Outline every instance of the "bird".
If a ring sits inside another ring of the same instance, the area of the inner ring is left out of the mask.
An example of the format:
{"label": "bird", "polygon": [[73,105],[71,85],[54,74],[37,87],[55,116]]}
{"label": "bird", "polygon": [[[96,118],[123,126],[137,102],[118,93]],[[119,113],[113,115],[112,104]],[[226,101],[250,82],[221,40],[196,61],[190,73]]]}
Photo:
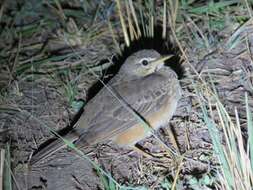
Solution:
{"label": "bird", "polygon": [[[143,139],[152,135],[152,132],[144,127],[139,118],[142,118],[153,130],[157,130],[169,123],[169,122],[176,110],[177,104],[181,97],[182,91],[177,74],[169,66],[165,66],[165,61],[174,55],[163,56],[154,49],[142,49],[128,56],[118,72],[85,106],[82,114],[70,132],[62,137],[79,147],[89,146],[103,142],[112,141],[121,147],[129,147],[135,148],[137,143]],[[31,165],[35,164],[59,150],[67,146],[60,137],[53,142],[32,155],[30,161]]]}

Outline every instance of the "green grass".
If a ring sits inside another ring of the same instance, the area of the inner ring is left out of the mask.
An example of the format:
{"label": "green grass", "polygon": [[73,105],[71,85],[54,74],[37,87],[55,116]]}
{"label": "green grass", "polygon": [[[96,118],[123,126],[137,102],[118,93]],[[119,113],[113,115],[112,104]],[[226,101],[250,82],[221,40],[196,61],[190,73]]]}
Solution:
{"label": "green grass", "polygon": [[[199,89],[196,85],[195,87],[198,97],[203,97],[203,94],[207,91],[212,94],[208,99],[208,101],[206,104],[199,98],[199,103],[200,103],[203,114],[203,118],[208,128],[212,141],[214,152],[218,159],[220,164],[220,169],[216,170],[218,175],[216,180],[219,184],[218,187],[229,190],[230,189],[251,189],[253,185],[253,170],[251,165],[253,161],[252,152],[253,143],[252,142],[252,117],[251,112],[249,109],[247,94],[245,96],[247,117],[248,131],[248,140],[246,145],[244,145],[244,137],[242,132],[239,117],[237,111],[235,107],[235,112],[236,120],[234,121],[227,111],[217,95],[214,85],[207,86],[204,90]],[[214,108],[218,111],[219,119],[218,123],[214,118],[213,115]],[[215,108],[210,105],[215,103]],[[210,102],[211,99],[215,101]]]}
{"label": "green grass", "polygon": [[3,162],[4,162],[3,179],[3,189],[6,190],[12,190],[12,177],[11,166],[10,145],[8,144],[6,144],[6,146],[4,150],[5,154]]}

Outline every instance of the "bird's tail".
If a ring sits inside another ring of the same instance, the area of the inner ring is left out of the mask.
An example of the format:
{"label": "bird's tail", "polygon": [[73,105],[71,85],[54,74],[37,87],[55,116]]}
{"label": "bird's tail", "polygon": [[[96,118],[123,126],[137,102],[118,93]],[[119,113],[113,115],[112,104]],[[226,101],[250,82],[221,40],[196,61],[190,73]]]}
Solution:
{"label": "bird's tail", "polygon": [[62,149],[63,148],[67,147],[66,141],[65,143],[64,140],[66,140],[72,143],[76,140],[77,140],[77,138],[76,134],[70,132],[70,133],[63,137],[63,139],[61,138],[59,138],[54,141],[45,147],[40,150],[31,157],[30,162],[31,165],[34,165],[44,159],[45,159],[56,152]]}

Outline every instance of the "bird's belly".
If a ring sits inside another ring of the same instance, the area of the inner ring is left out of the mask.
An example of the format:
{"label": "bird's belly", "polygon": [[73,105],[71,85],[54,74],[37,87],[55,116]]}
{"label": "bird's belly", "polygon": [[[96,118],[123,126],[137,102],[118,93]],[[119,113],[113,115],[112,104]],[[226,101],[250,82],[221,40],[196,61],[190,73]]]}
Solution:
{"label": "bird's belly", "polygon": [[[120,134],[116,135],[112,140],[118,144],[122,146],[130,146],[134,145],[139,141],[151,135],[153,131],[147,126],[142,125],[144,124],[139,123],[129,128]],[[172,102],[170,98],[169,98],[168,102],[161,109],[154,113],[146,117],[145,118],[149,124],[154,130],[158,129],[162,126],[166,125],[168,123],[176,109],[177,101]]]}

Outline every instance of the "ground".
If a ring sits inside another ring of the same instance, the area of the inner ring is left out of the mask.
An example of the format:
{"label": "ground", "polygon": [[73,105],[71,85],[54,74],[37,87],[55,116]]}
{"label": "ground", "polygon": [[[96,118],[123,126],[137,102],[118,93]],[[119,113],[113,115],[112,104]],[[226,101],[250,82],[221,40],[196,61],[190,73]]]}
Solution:
{"label": "ground", "polygon": [[[182,11],[187,4],[182,3],[178,14],[185,15],[177,22],[182,24],[176,29],[178,38],[172,35],[172,30],[168,32],[166,40],[161,38],[162,24],[156,23],[154,36],[135,40],[128,48],[125,43],[115,3],[110,1],[99,3],[91,1],[84,6],[78,1],[69,2],[47,1],[39,3],[35,1],[27,2],[6,2],[2,5],[0,21],[3,28],[0,41],[1,57],[0,85],[1,89],[0,126],[0,147],[6,150],[6,144],[10,145],[11,163],[14,189],[114,189],[113,180],[105,177],[103,171],[110,175],[118,184],[128,187],[134,187],[152,189],[171,189],[176,178],[176,189],[212,189],[217,186],[217,170],[219,162],[213,149],[213,143],[209,128],[205,120],[200,101],[211,105],[213,109],[211,114],[213,121],[219,123],[219,112],[215,107],[217,103],[206,89],[205,81],[212,86],[222,104],[231,116],[232,120],[236,120],[235,109],[239,112],[242,132],[247,136],[245,100],[245,93],[248,93],[249,107],[253,106],[251,41],[252,43],[252,20],[247,18],[245,9],[241,9],[241,16],[245,16],[246,20],[241,23],[224,17],[222,30],[216,28],[211,30],[202,20],[192,20],[193,16]],[[138,143],[141,148],[153,157],[146,157],[131,149],[123,149],[112,143],[108,142],[91,147],[80,148],[86,155],[81,157],[71,148],[66,148],[56,153],[35,166],[29,165],[29,160],[33,153],[46,141],[55,137],[49,129],[56,131],[68,130],[78,118],[78,114],[82,108],[103,86],[98,81],[98,77],[106,82],[114,76],[126,57],[133,52],[144,47],[153,48],[163,53],[171,52],[178,55],[169,62],[178,74],[183,93],[175,114],[169,124],[154,134],[167,146],[162,146],[154,135]],[[163,3],[158,1],[156,10],[163,10]],[[168,149],[174,149],[178,154],[172,157]],[[111,23],[105,17],[110,11]],[[205,8],[205,4],[200,2],[195,5]],[[220,13],[227,11],[225,4]],[[110,30],[113,26],[115,32],[114,36]],[[124,50],[120,56],[118,47]],[[230,9],[238,5],[231,4]],[[198,88],[202,93],[198,94]],[[218,128],[222,134],[222,129]]]}

